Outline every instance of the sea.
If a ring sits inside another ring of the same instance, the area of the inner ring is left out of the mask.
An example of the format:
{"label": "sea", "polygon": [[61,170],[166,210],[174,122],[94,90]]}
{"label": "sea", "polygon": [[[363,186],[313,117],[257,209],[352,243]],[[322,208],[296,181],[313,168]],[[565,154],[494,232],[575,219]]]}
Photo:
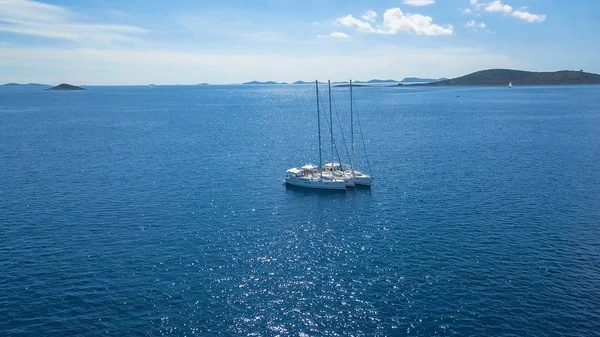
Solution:
{"label": "sea", "polygon": [[[39,87],[0,87],[0,336],[600,336],[600,86],[430,87],[354,87],[354,136],[351,142],[349,88],[333,87],[331,111],[325,84],[320,87],[319,120],[314,85],[214,85],[208,86],[88,86],[85,91],[47,91]],[[322,162],[349,158],[354,144],[354,167],[375,176],[371,187],[332,192],[289,187],[282,183],[288,168],[319,162],[318,120],[321,124]]]}

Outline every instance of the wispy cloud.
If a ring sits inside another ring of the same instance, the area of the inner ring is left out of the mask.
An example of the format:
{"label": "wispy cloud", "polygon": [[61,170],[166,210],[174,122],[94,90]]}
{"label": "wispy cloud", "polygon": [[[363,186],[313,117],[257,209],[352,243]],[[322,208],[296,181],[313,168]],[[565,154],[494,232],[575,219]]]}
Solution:
{"label": "wispy cloud", "polygon": [[67,40],[84,44],[110,44],[114,42],[128,42],[135,41],[139,35],[147,32],[147,30],[139,27],[128,25],[89,23],[83,21],[81,16],[62,7],[29,0],[0,0],[0,31],[17,34]]}
{"label": "wispy cloud", "polygon": [[414,6],[426,6],[431,5],[435,3],[435,0],[403,0],[403,4]]}
{"label": "wispy cloud", "polygon": [[463,10],[463,13],[468,14],[474,11],[478,11],[483,8],[486,11],[492,13],[497,12],[506,14],[510,14],[511,16],[530,23],[537,22],[542,22],[546,20],[546,15],[542,14],[534,14],[527,11],[528,7],[522,7],[518,10],[514,10],[512,6],[506,4],[499,0],[497,0],[487,3],[481,3],[477,0],[470,0],[470,4],[474,7],[471,9],[467,8]]}
{"label": "wispy cloud", "polygon": [[363,14],[362,18],[367,21],[375,21],[376,17],[377,17],[377,13],[375,11],[369,10]]}
{"label": "wispy cloud", "polygon": [[470,28],[479,28],[483,29],[486,28],[486,24],[483,22],[478,22],[474,20],[469,20],[465,25],[465,27]]}
{"label": "wispy cloud", "polygon": [[327,35],[318,35],[318,38],[325,38],[340,39],[344,40],[345,39],[351,39],[351,36],[347,34],[342,32],[335,31]]}
{"label": "wispy cloud", "polygon": [[533,22],[542,22],[546,20],[546,15],[540,14],[534,14],[524,11],[514,11],[512,14],[513,16],[525,21],[532,23]]}
{"label": "wispy cloud", "polygon": [[377,31],[376,30],[370,23],[362,21],[353,17],[352,15],[348,15],[337,19],[337,22],[344,26],[348,28],[354,29],[360,32],[367,33],[374,33]]}
{"label": "wispy cloud", "polygon": [[434,23],[431,17],[418,14],[404,14],[400,8],[391,8],[386,10],[383,16],[383,22],[375,27],[368,22],[359,20],[351,15],[347,15],[337,19],[338,23],[344,26],[358,31],[364,33],[391,34],[395,34],[399,32],[404,32],[419,35],[452,35],[454,30],[451,25],[444,27]]}

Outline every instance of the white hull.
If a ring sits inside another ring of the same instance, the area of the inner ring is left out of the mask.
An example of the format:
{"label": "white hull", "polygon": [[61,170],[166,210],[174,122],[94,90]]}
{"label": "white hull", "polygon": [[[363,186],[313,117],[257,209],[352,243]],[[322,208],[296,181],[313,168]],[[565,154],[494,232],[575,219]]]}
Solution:
{"label": "white hull", "polygon": [[291,185],[301,187],[317,189],[334,190],[346,190],[346,182],[342,179],[331,179],[333,180],[316,178],[297,177],[292,178],[286,178],[284,183]]}
{"label": "white hull", "polygon": [[362,177],[358,176],[354,178],[354,182],[356,185],[369,186],[371,185],[372,179],[372,178],[368,176],[364,176]]}
{"label": "white hull", "polygon": [[[346,169],[342,171],[338,168],[341,166],[339,163],[326,163],[324,166],[331,171],[326,171],[325,170],[324,175],[331,177],[332,173],[333,172],[333,175],[340,178],[343,177],[346,181],[348,186],[353,186],[357,185],[370,186],[373,178],[369,174],[356,170],[353,171]],[[350,165],[344,164],[343,167],[346,167]],[[333,168],[332,172],[331,168]]]}
{"label": "white hull", "polygon": [[[334,175],[335,179],[341,180],[343,179],[347,187],[351,187],[355,186],[354,178],[350,172],[334,171],[333,177]],[[329,179],[332,175],[331,171],[327,171],[329,172],[323,172],[323,176],[325,177],[329,177]]]}
{"label": "white hull", "polygon": [[365,173],[358,171],[354,170],[354,181],[356,185],[369,186],[371,185],[372,181],[373,178],[369,175]]}

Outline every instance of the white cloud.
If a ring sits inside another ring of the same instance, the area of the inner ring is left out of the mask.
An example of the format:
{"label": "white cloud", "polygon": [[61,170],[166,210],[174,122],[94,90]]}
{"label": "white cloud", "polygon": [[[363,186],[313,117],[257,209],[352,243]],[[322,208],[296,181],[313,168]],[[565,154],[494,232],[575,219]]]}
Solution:
{"label": "white cloud", "polygon": [[82,22],[79,15],[62,7],[29,0],[0,0],[0,31],[11,33],[67,40],[84,44],[110,44],[114,42],[129,42],[136,41],[139,34],[146,33],[145,29],[129,25],[86,23]]}
{"label": "white cloud", "polygon": [[336,21],[346,27],[354,29],[360,32],[370,32],[368,33],[376,32],[376,30],[367,22],[362,21],[355,18],[351,15],[347,15],[347,16],[336,19],[338,20]]}
{"label": "white cloud", "polygon": [[472,10],[468,8],[465,8],[463,11],[464,14],[468,14],[472,13]]}
{"label": "white cloud", "polygon": [[374,27],[369,23],[355,18],[351,15],[336,19],[336,21],[346,27],[351,28],[364,33],[395,34],[399,32],[406,32],[418,35],[452,35],[454,30],[451,25],[444,27],[433,23],[433,19],[431,17],[418,14],[406,14],[402,12],[400,8],[391,8],[385,11],[382,24]]}
{"label": "white cloud", "polygon": [[377,17],[377,13],[375,11],[369,10],[362,16],[363,19],[367,21],[375,21],[376,17]]}
{"label": "white cloud", "polygon": [[485,10],[489,12],[501,12],[508,13],[512,12],[513,8],[511,6],[504,4],[503,5],[501,1],[495,0],[485,6]]}
{"label": "white cloud", "polygon": [[[528,12],[526,7],[522,7],[518,10],[514,10],[512,6],[503,3],[499,0],[497,0],[487,3],[479,3],[478,0],[470,0],[470,4],[474,6],[474,10],[477,11],[482,8],[488,12],[500,12],[506,14],[511,14],[511,16],[530,23],[537,22],[542,22],[546,20],[546,15],[542,14],[533,14]],[[472,10],[466,9],[462,12],[467,13],[471,13]]]}
{"label": "white cloud", "polygon": [[342,39],[350,39],[351,37],[351,36],[347,34],[342,32],[335,31],[327,35],[318,35],[318,38],[325,38]]}
{"label": "white cloud", "polygon": [[400,8],[393,8],[386,10],[383,17],[384,19],[382,28],[385,33],[394,34],[399,31],[412,33],[419,35],[449,35],[453,34],[453,27],[451,26],[443,27],[432,22],[433,20],[431,17],[418,14],[404,14]]}
{"label": "white cloud", "polygon": [[533,22],[541,22],[545,21],[546,17],[546,15],[540,14],[534,14],[524,11],[516,11],[512,13],[513,16],[525,21],[532,23]]}
{"label": "white cloud", "polygon": [[486,24],[482,22],[479,22],[479,23],[474,20],[469,20],[465,25],[465,27],[472,28],[482,28],[480,29],[486,28]]}
{"label": "white cloud", "polygon": [[431,5],[435,3],[435,0],[403,0],[403,3],[407,5],[416,6],[424,6]]}
{"label": "white cloud", "polygon": [[346,33],[340,32],[335,31],[330,34],[331,37],[339,39],[348,39],[352,37]]}

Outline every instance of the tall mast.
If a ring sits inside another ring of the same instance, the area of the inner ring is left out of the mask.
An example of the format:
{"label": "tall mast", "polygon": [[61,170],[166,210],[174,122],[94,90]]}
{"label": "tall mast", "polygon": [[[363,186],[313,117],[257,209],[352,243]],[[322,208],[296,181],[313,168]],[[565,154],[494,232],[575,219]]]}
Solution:
{"label": "tall mast", "polygon": [[322,179],[322,154],[321,141],[320,120],[319,96],[318,84],[318,80],[315,80],[316,88],[316,94],[317,98],[316,103],[317,101],[318,130],[319,153],[319,168],[321,177]]}
{"label": "tall mast", "polygon": [[352,80],[350,80],[350,111],[351,131],[351,148],[352,160],[354,163],[355,157],[354,142],[353,123],[353,93]]}
{"label": "tall mast", "polygon": [[328,80],[329,96],[329,104],[330,124],[331,144],[332,165],[331,169],[333,169],[333,162],[335,162],[334,148],[333,135],[332,113],[332,109],[331,92],[331,87],[330,80]]}
{"label": "tall mast", "polygon": [[351,157],[350,166],[353,178],[355,177],[355,171],[353,166],[356,160],[354,145],[353,121],[353,92],[352,81],[350,78],[350,110],[351,132]]}

